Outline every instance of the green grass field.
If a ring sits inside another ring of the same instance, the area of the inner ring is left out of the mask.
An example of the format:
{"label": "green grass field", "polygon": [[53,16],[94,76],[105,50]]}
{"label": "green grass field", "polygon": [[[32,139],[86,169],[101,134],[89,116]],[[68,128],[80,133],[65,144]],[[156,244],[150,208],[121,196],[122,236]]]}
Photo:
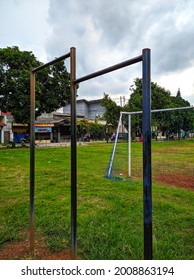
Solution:
{"label": "green grass field", "polygon": [[[163,182],[168,183],[173,186],[188,187],[194,187],[194,144],[192,140],[188,140],[186,141],[158,141],[152,142],[152,173],[154,182]],[[128,176],[128,143],[117,144],[114,160],[113,162],[112,177],[118,177],[123,178]],[[142,178],[143,169],[142,162],[143,162],[142,157],[143,152],[141,143],[136,142],[132,144],[131,155],[131,174],[133,178]]]}
{"label": "green grass field", "polygon": [[[109,161],[112,144],[102,143],[97,143],[86,146],[78,146],[78,239],[78,258],[83,259],[97,260],[104,259],[143,259],[143,195],[142,182],[141,177],[133,179],[129,182],[118,182],[106,179],[104,175]],[[44,239],[47,247],[53,254],[57,251],[68,250],[71,246],[70,197],[70,147],[61,147],[59,148],[36,148],[36,168],[35,209],[36,239]],[[153,181],[153,258],[158,260],[167,259],[175,259],[189,260],[194,259],[194,227],[194,193],[191,188],[189,189],[167,185],[165,183]],[[25,242],[28,238],[29,218],[29,148],[17,149],[4,149],[0,149],[0,171],[0,251],[9,244]],[[153,163],[156,156],[158,162],[169,162],[173,155],[168,157],[167,151],[194,151],[194,141],[189,141],[153,143]],[[182,171],[187,170],[188,164],[192,168],[194,164],[194,156],[191,152],[189,161],[186,154],[182,152],[179,162]],[[141,143],[133,143],[132,149],[141,155]],[[136,170],[141,170],[141,161],[136,160]]]}

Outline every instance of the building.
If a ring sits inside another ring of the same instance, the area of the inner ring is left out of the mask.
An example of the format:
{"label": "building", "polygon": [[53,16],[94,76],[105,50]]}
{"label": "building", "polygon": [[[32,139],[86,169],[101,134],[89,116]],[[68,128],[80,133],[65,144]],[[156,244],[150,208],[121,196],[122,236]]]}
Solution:
{"label": "building", "polygon": [[[55,112],[50,114],[45,113],[38,117],[35,123],[35,139],[37,143],[63,142],[69,140],[70,140],[71,126],[70,121],[71,123],[71,105],[69,104],[62,108],[61,108]],[[105,110],[100,104],[101,99],[97,100],[88,101],[85,99],[77,100],[76,106],[76,110],[77,120],[87,119],[88,120],[94,120],[103,116]]]}
{"label": "building", "polygon": [[0,143],[5,145],[9,143],[11,141],[13,141],[13,137],[12,126],[13,118],[10,112],[5,113],[0,110]]}
{"label": "building", "polygon": [[[70,140],[71,128],[71,106],[70,104],[52,113],[45,113],[38,117],[35,121],[35,139],[36,143],[48,143],[53,142],[57,143],[66,141]],[[9,143],[11,141],[18,143],[20,142],[22,138],[28,138],[29,134],[29,127],[27,124],[23,124],[15,123],[13,117],[10,113],[4,113],[0,111],[0,143],[5,144]],[[77,100],[77,110],[76,114],[77,116],[77,120],[87,119],[93,121],[97,118],[103,117],[105,110],[100,104],[101,99],[97,100],[88,101],[84,99],[79,99],[81,100]]]}
{"label": "building", "polygon": [[[86,119],[94,120],[94,119],[98,118],[102,118],[105,112],[105,110],[101,105],[100,103],[102,99],[88,101],[85,99],[81,99],[76,101],[76,105],[77,115],[81,115]],[[63,113],[70,114],[70,103],[63,108]]]}
{"label": "building", "polygon": [[36,143],[43,143],[58,142],[65,141],[65,138],[68,138],[70,125],[70,121],[71,119],[69,114],[65,114],[56,112],[50,114],[46,113],[45,113],[38,117],[35,122],[35,139]]}

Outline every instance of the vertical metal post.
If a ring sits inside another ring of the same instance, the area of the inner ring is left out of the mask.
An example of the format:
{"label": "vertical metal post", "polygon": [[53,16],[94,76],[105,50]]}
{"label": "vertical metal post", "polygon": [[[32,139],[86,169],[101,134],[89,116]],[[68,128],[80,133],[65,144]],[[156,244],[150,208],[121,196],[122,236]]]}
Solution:
{"label": "vertical metal post", "polygon": [[30,227],[29,234],[30,250],[34,252],[35,242],[35,231],[34,212],[34,193],[35,185],[34,181],[35,175],[35,133],[34,129],[35,117],[35,73],[34,73],[31,68],[30,75]]}
{"label": "vertical metal post", "polygon": [[128,118],[128,176],[131,177],[131,116],[129,113]]}
{"label": "vertical metal post", "polygon": [[119,132],[119,128],[122,123],[122,112],[120,112],[120,115],[118,124],[116,134],[115,141],[114,139],[114,144],[112,152],[110,161],[108,171],[108,178],[110,178],[111,177],[112,169],[113,162],[116,149],[116,147],[118,139]]}
{"label": "vertical metal post", "polygon": [[143,78],[142,82],[143,90],[143,184],[144,206],[144,259],[148,260],[152,260],[152,190],[151,153],[151,70],[150,61],[151,53],[150,49],[143,49],[142,53],[143,73]]}
{"label": "vertical metal post", "polygon": [[76,259],[77,249],[77,145],[76,124],[76,83],[74,82],[76,79],[76,50],[73,46],[70,50],[70,72],[71,94],[71,231],[72,253],[72,259]]}

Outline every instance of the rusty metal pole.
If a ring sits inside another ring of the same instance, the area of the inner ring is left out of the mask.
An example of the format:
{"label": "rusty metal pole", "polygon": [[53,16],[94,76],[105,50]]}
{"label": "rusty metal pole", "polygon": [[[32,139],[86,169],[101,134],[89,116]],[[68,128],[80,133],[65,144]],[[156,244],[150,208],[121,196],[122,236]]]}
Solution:
{"label": "rusty metal pole", "polygon": [[34,73],[31,68],[30,73],[30,224],[29,237],[30,249],[33,253],[35,245],[35,231],[34,212],[34,193],[35,185],[34,181],[35,177],[35,133],[34,129],[35,117],[35,73]]}
{"label": "rusty metal pole", "polygon": [[76,76],[76,50],[73,46],[70,50],[70,72],[71,94],[71,231],[72,253],[72,259],[76,259],[77,252],[77,144],[76,125],[76,94],[77,96],[76,89],[76,82],[75,84]]}
{"label": "rusty metal pole", "polygon": [[150,49],[143,49],[142,55],[143,67],[143,77],[142,81],[143,93],[143,192],[144,198],[143,196],[144,206],[144,259],[148,260],[152,260],[152,175],[151,152],[151,62],[150,64],[151,58],[151,53]]}
{"label": "rusty metal pole", "polygon": [[56,63],[60,61],[70,57],[70,53],[68,53],[47,63],[39,66],[35,68],[31,68],[30,71],[30,221],[29,238],[30,250],[34,252],[35,244],[35,231],[34,212],[34,203],[35,183],[35,131],[34,127],[35,123],[35,73],[38,71]]}

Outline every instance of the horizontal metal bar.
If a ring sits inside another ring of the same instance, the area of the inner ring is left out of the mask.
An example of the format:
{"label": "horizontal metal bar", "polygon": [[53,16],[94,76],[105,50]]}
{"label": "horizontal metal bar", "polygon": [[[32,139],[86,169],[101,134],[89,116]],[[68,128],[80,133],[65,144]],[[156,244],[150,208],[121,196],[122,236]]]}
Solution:
{"label": "horizontal metal bar", "polygon": [[[189,106],[187,107],[183,107],[173,108],[159,109],[151,110],[151,113],[158,112],[163,112],[167,111],[180,110],[190,109],[194,109],[194,106]],[[142,111],[138,111],[134,112],[120,112],[123,114],[131,115],[136,114],[140,114],[144,112]]]}
{"label": "horizontal metal bar", "polygon": [[194,107],[192,106],[187,106],[189,107],[185,107],[171,108],[161,109],[151,110],[151,112],[162,112],[166,111],[181,110],[190,109],[194,109]]}
{"label": "horizontal metal bar", "polygon": [[44,64],[32,69],[32,72],[36,72],[47,67],[60,61],[70,57],[70,52],[57,58],[49,62]]}
{"label": "horizontal metal bar", "polygon": [[77,84],[84,81],[100,76],[108,73],[119,69],[136,63],[142,61],[142,55],[139,56],[120,63],[98,71],[82,77],[75,80],[74,79],[74,84]]}

